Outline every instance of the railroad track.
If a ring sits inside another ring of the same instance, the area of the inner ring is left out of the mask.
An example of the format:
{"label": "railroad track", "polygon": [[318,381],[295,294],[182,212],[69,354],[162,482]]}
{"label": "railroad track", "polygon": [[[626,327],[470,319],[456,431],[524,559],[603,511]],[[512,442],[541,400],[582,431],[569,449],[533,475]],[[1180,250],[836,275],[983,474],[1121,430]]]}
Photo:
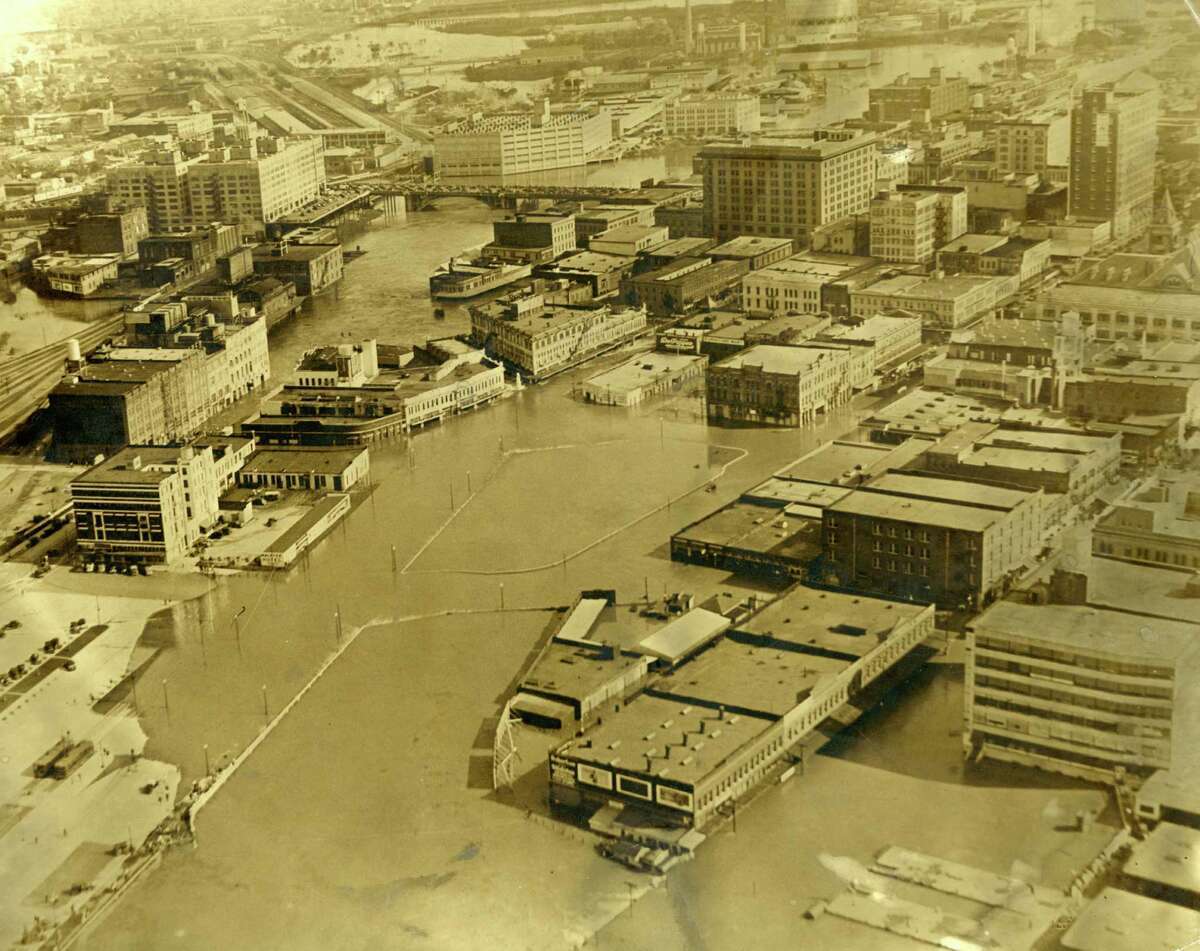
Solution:
{"label": "railroad track", "polygon": [[[67,337],[46,346],[0,362],[0,438],[5,438],[45,401],[53,388],[61,379],[67,352]],[[124,314],[117,314],[94,323],[74,335],[85,355],[105,340],[120,332],[124,323]]]}

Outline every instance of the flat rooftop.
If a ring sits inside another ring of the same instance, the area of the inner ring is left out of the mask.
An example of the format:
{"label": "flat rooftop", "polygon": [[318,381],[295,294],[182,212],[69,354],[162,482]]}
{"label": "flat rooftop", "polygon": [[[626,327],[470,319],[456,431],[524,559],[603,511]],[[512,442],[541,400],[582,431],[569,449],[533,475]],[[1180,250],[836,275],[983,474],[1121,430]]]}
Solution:
{"label": "flat rooftop", "polygon": [[616,367],[598,374],[587,380],[585,386],[624,392],[652,383],[664,376],[682,371],[691,365],[706,363],[706,358],[692,354],[684,354],[657,352],[650,352],[640,355]]}
{"label": "flat rooftop", "polygon": [[680,237],[656,246],[647,253],[651,256],[658,258],[669,258],[699,256],[710,253],[716,239],[705,237]]}
{"label": "flat rooftop", "polygon": [[589,238],[589,242],[598,242],[611,241],[616,242],[637,241],[651,235],[658,234],[665,231],[665,226],[651,225],[628,224],[614,227],[598,234],[593,235]]}
{"label": "flat rooftop", "polygon": [[257,450],[246,463],[241,471],[260,473],[308,473],[334,475],[340,474],[360,456],[367,452],[367,448],[357,447],[349,449],[324,448],[270,448]]}
{"label": "flat rooftop", "polygon": [[594,647],[552,640],[537,663],[526,675],[519,685],[521,690],[540,692],[581,701],[610,681],[634,667],[645,664],[644,659],[598,645]]}
{"label": "flat rooftop", "polygon": [[1087,600],[1096,606],[1121,609],[1135,605],[1138,612],[1200,625],[1200,597],[1189,593],[1189,585],[1194,575],[1193,570],[1158,566],[1143,565],[1092,555],[1088,564],[1089,591]]}
{"label": "flat rooftop", "polygon": [[809,284],[815,281],[830,281],[844,276],[871,263],[871,259],[837,255],[823,255],[810,252],[805,252],[773,263],[753,273],[757,276],[784,283],[789,282]]}
{"label": "flat rooftop", "polygon": [[952,338],[953,343],[965,343],[974,342],[985,345],[996,346],[1007,346],[1045,350],[1052,350],[1059,329],[1056,324],[1048,321],[1030,320],[993,319],[979,324],[969,330],[955,332]]}
{"label": "flat rooftop", "polygon": [[773,136],[756,138],[752,143],[745,145],[709,145],[699,153],[705,159],[776,160],[780,159],[819,160],[834,157],[860,148],[876,146],[875,135],[866,134],[844,141],[825,139],[815,139],[800,135],[792,137]]}
{"label": "flat rooftop", "polygon": [[1140,615],[1085,606],[1052,604],[1035,605],[1003,600],[994,603],[970,625],[977,631],[1033,639],[1120,658],[1132,657],[1174,663],[1195,652],[1199,644],[1193,624],[1162,619],[1149,619]]}
{"label": "flat rooftop", "polygon": [[616,767],[633,772],[648,773],[694,786],[771,725],[771,720],[756,717],[722,714],[718,711],[643,693],[615,714],[558,749],[560,755],[605,767]]}
{"label": "flat rooftop", "polygon": [[819,517],[819,511],[842,498],[852,490],[847,487],[800,480],[773,477],[742,494],[744,499],[752,499],[767,502],[777,502],[785,506],[795,505],[812,507],[815,517]]}
{"label": "flat rooftop", "polygon": [[923,613],[932,613],[929,606],[910,604],[865,596],[810,588],[802,585],[790,589],[752,617],[735,628],[738,633],[776,641],[783,645],[794,645],[797,649],[816,648],[855,657],[864,655],[898,624],[915,622]]}
{"label": "flat rooftop", "polygon": [[741,235],[712,248],[709,252],[714,257],[749,258],[784,247],[791,247],[793,243],[791,238],[772,237],[749,235]]}
{"label": "flat rooftop", "polygon": [[503,113],[459,122],[434,134],[452,137],[511,131],[533,131],[539,129],[563,128],[578,124],[592,117],[586,112],[568,112],[551,115],[548,120],[543,121],[539,113]]}
{"label": "flat rooftop", "polygon": [[721,706],[757,717],[779,718],[807,698],[822,681],[835,677],[849,665],[850,660],[792,650],[748,644],[725,638],[668,674],[656,680],[651,688],[657,695],[670,694],[676,699],[715,707]]}
{"label": "flat rooftop", "polygon": [[604,274],[630,267],[637,261],[636,257],[627,255],[617,255],[587,250],[572,254],[545,266],[545,270],[566,270],[600,274]]}
{"label": "flat rooftop", "polygon": [[862,477],[891,468],[902,468],[934,444],[926,439],[908,439],[896,445],[839,440],[830,442],[807,454],[775,474],[783,478],[840,484],[857,481]]}
{"label": "flat rooftop", "polygon": [[868,482],[870,488],[899,495],[933,499],[1010,511],[1028,500],[1034,495],[1034,491],[995,486],[945,477],[902,472],[887,472],[875,477]]}
{"label": "flat rooftop", "polygon": [[739,501],[727,506],[677,533],[680,538],[689,541],[753,552],[798,561],[807,561],[817,556],[821,552],[820,526],[772,506]]}
{"label": "flat rooftop", "polygon": [[716,366],[727,369],[741,369],[747,367],[759,367],[766,373],[786,375],[800,375],[822,360],[833,358],[839,351],[820,348],[766,345],[756,345],[719,362]]}
{"label": "flat rooftop", "polygon": [[160,447],[138,446],[122,448],[102,462],[74,478],[71,484],[158,484],[171,476],[171,470],[148,468],[154,466],[175,466],[178,462],[181,450],[174,447]]}
{"label": "flat rooftop", "polygon": [[1003,514],[995,510],[944,501],[891,495],[881,492],[872,492],[869,488],[856,490],[829,508],[829,512],[883,519],[924,526],[981,533],[1002,518]]}
{"label": "flat rooftop", "polygon": [[494,368],[496,364],[475,362],[459,364],[444,375],[422,374],[419,369],[433,370],[437,368],[418,368],[411,370],[383,370],[377,382],[392,384],[394,395],[401,399],[413,397],[432,390],[440,389],[485,373]]}
{"label": "flat rooftop", "polygon": [[[939,253],[967,253],[982,254],[1000,246],[1005,243],[1007,239],[1001,235],[973,233],[965,233],[937,249]],[[921,193],[900,193],[916,195]]]}
{"label": "flat rooftop", "polygon": [[1162,822],[1154,828],[1146,839],[1134,845],[1132,857],[1125,866],[1124,871],[1131,876],[1200,895],[1200,830],[1167,822]]}
{"label": "flat rooftop", "polygon": [[1068,931],[1060,939],[1063,947],[1075,951],[1179,951],[1194,945],[1200,932],[1200,912],[1195,911],[1108,886],[1084,908]]}

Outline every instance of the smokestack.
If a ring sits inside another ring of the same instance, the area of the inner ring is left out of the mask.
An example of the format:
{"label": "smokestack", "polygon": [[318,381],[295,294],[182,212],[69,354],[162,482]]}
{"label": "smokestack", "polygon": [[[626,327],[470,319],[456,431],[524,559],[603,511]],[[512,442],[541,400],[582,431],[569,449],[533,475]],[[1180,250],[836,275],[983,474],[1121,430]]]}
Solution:
{"label": "smokestack", "polygon": [[693,22],[692,15],[691,0],[685,0],[684,49],[685,55],[691,55],[693,51]]}

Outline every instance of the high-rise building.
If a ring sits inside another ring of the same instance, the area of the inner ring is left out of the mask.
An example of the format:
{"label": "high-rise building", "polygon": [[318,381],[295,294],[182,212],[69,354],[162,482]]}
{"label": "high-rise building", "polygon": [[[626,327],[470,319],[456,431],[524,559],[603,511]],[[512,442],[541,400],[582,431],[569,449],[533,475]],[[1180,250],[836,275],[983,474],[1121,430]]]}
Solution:
{"label": "high-rise building", "polygon": [[749,145],[706,147],[701,153],[705,183],[704,216],[706,231],[722,241],[744,234],[791,237],[807,242],[812,230],[844,216],[867,212],[873,191],[876,167],[876,139],[872,135],[836,135],[819,132],[811,137],[763,140]]}
{"label": "high-rise building", "polygon": [[891,262],[929,264],[933,259],[935,248],[935,235],[938,198],[935,194],[916,192],[882,192],[872,199],[870,209],[870,255]]}
{"label": "high-rise building", "polygon": [[937,247],[941,247],[956,238],[966,233],[968,225],[968,194],[965,187],[946,185],[897,184],[895,191],[902,194],[929,194],[937,197],[937,207],[935,213],[934,242]]}
{"label": "high-rise building", "polygon": [[110,169],[106,176],[106,189],[111,197],[127,205],[144,205],[147,211],[149,230],[153,233],[182,230],[192,222],[191,201],[187,185],[188,170],[194,160],[185,160],[179,151],[158,151],[145,156],[143,161]]}
{"label": "high-rise building", "polygon": [[260,230],[265,222],[273,221],[309,203],[320,195],[325,181],[325,170],[322,141],[314,136],[286,139],[263,139],[246,146],[218,149],[210,152],[205,160],[192,166],[188,173],[188,188],[194,224],[216,221],[237,224]]}
{"label": "high-rise building", "polygon": [[1070,137],[1069,118],[1065,113],[1046,113],[1025,118],[999,119],[984,131],[985,142],[993,149],[997,169],[1003,173],[1045,173],[1048,166],[1065,164],[1068,158]]}
{"label": "high-rise building", "polygon": [[1136,73],[1118,82],[1088,87],[1074,105],[1071,118],[1070,177],[1070,212],[1073,217],[1111,220],[1114,237],[1127,236],[1147,227],[1153,210],[1155,162],[1157,142],[1158,90],[1153,80]]}

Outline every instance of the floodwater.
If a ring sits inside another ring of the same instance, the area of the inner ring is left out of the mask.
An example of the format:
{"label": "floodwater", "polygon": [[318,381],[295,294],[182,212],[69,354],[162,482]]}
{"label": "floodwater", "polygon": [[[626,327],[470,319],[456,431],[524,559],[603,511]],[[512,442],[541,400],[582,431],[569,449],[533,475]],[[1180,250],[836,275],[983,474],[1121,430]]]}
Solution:
{"label": "floodwater", "polygon": [[[670,562],[668,536],[855,420],[849,407],[810,432],[707,428],[697,417],[698,403],[685,397],[633,411],[582,404],[570,392],[587,371],[523,392],[400,442],[372,448],[373,493],[290,573],[222,577],[204,597],[176,606],[168,644],[137,680],[137,704],[150,740],[145,754],[180,766],[184,785],[243,750],[352,629],[371,624],[198,817],[199,848],[175,852],[83,942],[86,948],[176,947],[560,947],[592,934],[630,901],[624,871],[543,818],[542,738],[519,764],[531,774],[507,798],[490,792],[490,720],[551,616],[544,608],[567,604],[581,588],[613,587],[623,601],[682,589],[702,596],[735,588],[723,573]],[[423,294],[427,272],[451,250],[478,241],[493,213],[481,205],[454,200],[441,211],[363,235],[368,254],[350,265],[343,287],[277,336],[276,365],[348,328],[400,343],[461,329],[454,317],[435,322]],[[466,609],[477,613],[435,617],[436,612]]]}
{"label": "floodwater", "polygon": [[0,301],[0,359],[22,354],[70,336],[86,327],[88,323],[113,313],[122,305],[116,301],[87,301],[40,297],[28,286],[13,284],[12,288],[15,298],[11,303]]}

